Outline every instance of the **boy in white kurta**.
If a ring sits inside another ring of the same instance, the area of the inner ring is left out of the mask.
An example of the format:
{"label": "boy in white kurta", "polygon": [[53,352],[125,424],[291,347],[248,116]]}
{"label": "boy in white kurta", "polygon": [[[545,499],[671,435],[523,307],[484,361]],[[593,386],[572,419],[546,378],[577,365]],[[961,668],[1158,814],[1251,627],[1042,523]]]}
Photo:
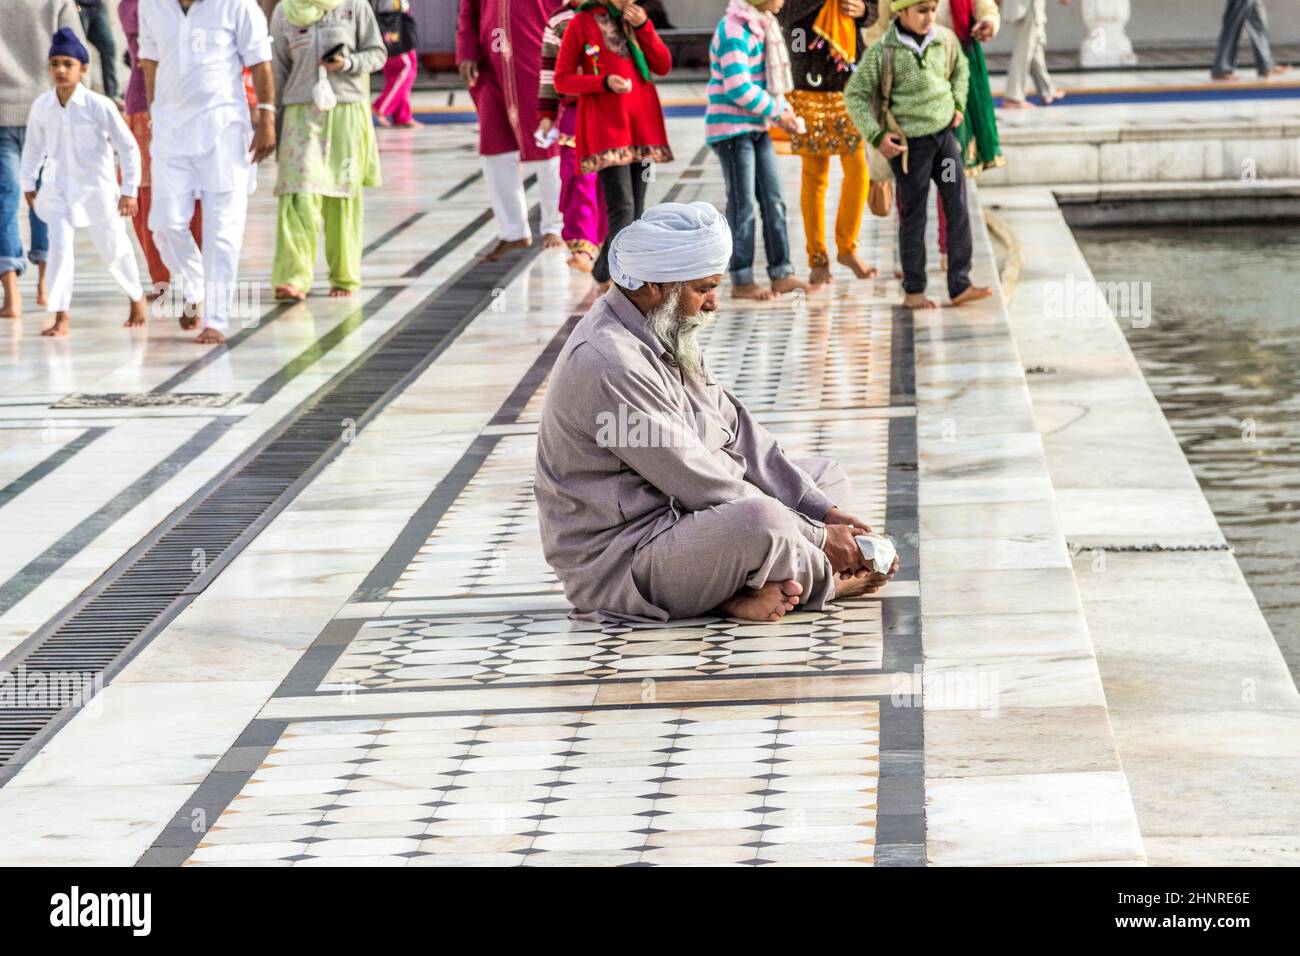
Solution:
{"label": "boy in white kurta", "polygon": [[[114,278],[132,301],[127,327],[143,325],[146,317],[145,301],[134,251],[123,220],[136,212],[136,196],[141,170],[140,154],[134,139],[113,102],[81,85],[90,58],[83,44],[68,27],[54,34],[49,56],[49,71],[54,88],[35,99],[29,113],[20,177],[27,200],[49,227],[50,246],[47,271],[47,310],[55,315],[54,324],[41,332],[45,336],[68,335],[75,260],[75,229],[86,228]],[[121,187],[117,181],[114,150],[121,163]]]}

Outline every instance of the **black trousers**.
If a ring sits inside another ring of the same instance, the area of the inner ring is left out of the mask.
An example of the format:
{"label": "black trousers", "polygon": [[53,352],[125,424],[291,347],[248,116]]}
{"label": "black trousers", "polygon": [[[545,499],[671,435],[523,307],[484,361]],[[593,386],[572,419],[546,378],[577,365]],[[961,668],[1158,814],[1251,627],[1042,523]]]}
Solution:
{"label": "black trousers", "polygon": [[949,295],[953,299],[971,285],[969,275],[972,253],[972,243],[963,166],[958,143],[953,129],[946,129],[935,134],[908,138],[908,171],[904,174],[901,156],[889,160],[895,176],[900,217],[899,242],[904,292],[923,293],[926,288],[926,255],[925,236],[930,183],[937,185],[947,222],[948,269],[947,278]]}
{"label": "black trousers", "polygon": [[593,267],[592,276],[598,283],[610,280],[608,256],[611,241],[620,230],[641,216],[644,210],[644,199],[651,167],[649,163],[634,162],[628,165],[607,167],[599,171],[598,176],[603,192],[607,216],[607,233],[598,258]]}

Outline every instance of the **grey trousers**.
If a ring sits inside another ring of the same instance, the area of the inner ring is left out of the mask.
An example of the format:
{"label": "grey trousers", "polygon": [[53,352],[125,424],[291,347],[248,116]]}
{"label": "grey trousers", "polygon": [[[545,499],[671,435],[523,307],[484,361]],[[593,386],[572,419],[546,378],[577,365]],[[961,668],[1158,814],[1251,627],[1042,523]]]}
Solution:
{"label": "grey trousers", "polygon": [[[834,572],[822,548],[823,528],[769,496],[742,499],[683,516],[672,528],[658,535],[636,553],[632,566],[633,579],[644,598],[676,619],[694,617],[713,610],[744,587],[758,587],[772,581],[797,580],[803,587],[799,608],[819,609],[834,596]],[[842,467],[828,458],[808,458],[795,461],[832,501],[842,504],[848,500],[850,482]]]}
{"label": "grey trousers", "polygon": [[1028,14],[1015,22],[1016,37],[1006,79],[1005,98],[1023,101],[1026,97],[1027,85],[1031,77],[1040,96],[1049,96],[1055,88],[1047,68],[1045,57],[1046,35],[1046,0],[1033,0]]}
{"label": "grey trousers", "polygon": [[1242,31],[1246,31],[1252,47],[1256,69],[1260,75],[1266,74],[1276,66],[1269,43],[1267,17],[1261,0],[1228,0],[1225,10],[1212,73],[1217,76],[1226,76],[1235,72],[1238,46]]}

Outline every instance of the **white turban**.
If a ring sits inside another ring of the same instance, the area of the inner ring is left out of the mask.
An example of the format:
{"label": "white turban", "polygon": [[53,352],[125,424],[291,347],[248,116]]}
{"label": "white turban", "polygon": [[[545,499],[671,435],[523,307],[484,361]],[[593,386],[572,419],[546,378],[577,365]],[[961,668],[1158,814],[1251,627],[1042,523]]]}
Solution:
{"label": "white turban", "polygon": [[645,283],[689,281],[724,272],[729,264],[732,247],[731,233],[725,217],[709,203],[699,201],[690,203],[663,203],[646,210],[642,217],[619,231],[611,241],[608,260],[612,281],[623,289],[635,290]]}

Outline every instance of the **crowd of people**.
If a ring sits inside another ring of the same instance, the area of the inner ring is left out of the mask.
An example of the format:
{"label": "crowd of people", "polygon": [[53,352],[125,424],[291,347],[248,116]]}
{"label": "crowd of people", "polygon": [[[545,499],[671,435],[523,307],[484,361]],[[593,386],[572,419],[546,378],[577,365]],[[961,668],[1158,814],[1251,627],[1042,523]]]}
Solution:
{"label": "crowd of people", "polygon": [[[104,0],[21,0],[7,16],[0,59],[0,280],[4,318],[23,314],[18,279],[30,262],[38,269],[37,302],[54,315],[43,335],[68,334],[74,233],[86,228],[131,303],[126,325],[146,322],[145,301],[170,288],[180,323],[203,343],[224,342],[234,306],[249,194],[255,188],[257,163],[276,155],[276,249],[271,282],[276,300],[301,301],[309,294],[322,233],[331,297],[348,297],[360,287],[363,190],[382,181],[374,127],[415,125],[410,95],[417,68],[415,28],[408,0],[119,0],[131,73],[119,100],[115,53]],[[904,304],[927,308],[924,237],[932,182],[949,297],[957,306],[990,293],[969,281],[970,229],[962,176],[1003,163],[983,46],[1007,18],[1017,33],[1002,107],[1030,108],[1024,87],[1031,78],[1044,105],[1062,97],[1044,62],[1047,0],[820,0],[729,0],[710,43],[705,135],[726,180],[726,216],[734,243],[727,269],[732,297],[764,299],[833,281],[825,209],[833,159],[843,177],[832,229],[836,264],[862,279],[878,273],[858,252],[865,211],[898,216]],[[534,242],[523,182],[532,173],[539,183],[541,245],[567,251],[567,263],[608,288],[610,240],[642,215],[655,166],[674,159],[656,83],[672,71],[672,55],[657,30],[668,22],[659,0],[461,0],[456,31],[456,62],[477,110],[483,173],[500,235],[489,260]],[[1232,77],[1238,36],[1248,30],[1262,77],[1283,71],[1271,58],[1260,0],[1229,0],[1214,77]],[[778,155],[783,152],[798,156],[802,166],[799,206],[806,239],[808,278],[795,274]],[[143,286],[121,218],[132,220],[150,282]],[[87,40],[99,51],[103,95],[90,91]],[[766,282],[753,274],[760,224],[767,269]],[[30,246],[24,256],[18,224],[25,196]],[[382,71],[385,87],[370,105],[370,75]]]}

